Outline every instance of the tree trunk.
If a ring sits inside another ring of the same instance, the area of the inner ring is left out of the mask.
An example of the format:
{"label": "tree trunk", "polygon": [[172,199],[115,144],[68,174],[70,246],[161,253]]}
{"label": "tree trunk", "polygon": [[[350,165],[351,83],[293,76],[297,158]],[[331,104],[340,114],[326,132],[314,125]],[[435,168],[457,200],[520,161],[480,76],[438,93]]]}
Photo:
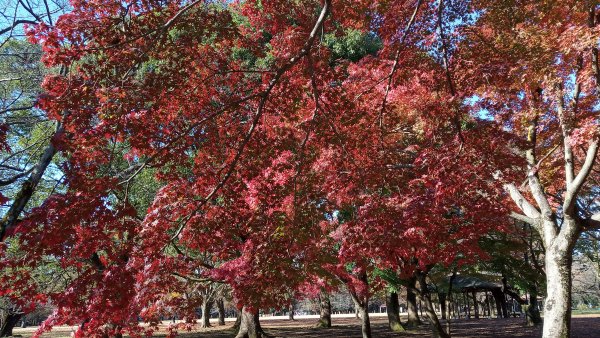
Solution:
{"label": "tree trunk", "polygon": [[331,328],[331,305],[330,301],[329,296],[326,292],[321,292],[319,297],[320,311],[320,318],[317,324],[317,327],[326,328]]}
{"label": "tree trunk", "polygon": [[414,293],[416,282],[416,277],[412,277],[408,280],[407,295],[407,307],[408,317],[407,326],[411,328],[418,327],[421,323],[418,315],[416,299],[417,299],[415,292]]}
{"label": "tree trunk", "polygon": [[475,319],[479,319],[480,318],[479,313],[479,309],[476,292],[474,291],[472,291],[472,296],[474,307],[474,315]]}
{"label": "tree trunk", "polygon": [[290,304],[288,310],[289,308],[288,318],[289,320],[294,321],[294,303],[292,299],[292,302]]}
{"label": "tree trunk", "polygon": [[527,326],[536,326],[542,323],[542,321],[538,307],[537,298],[538,293],[537,286],[533,285],[529,288],[529,294],[530,294],[528,306],[525,312],[526,316]]}
{"label": "tree trunk", "polygon": [[465,304],[466,310],[466,315],[467,319],[471,319],[471,312],[469,299],[466,294],[466,292],[463,292],[463,301],[464,299],[466,306]]}
{"label": "tree trunk", "polygon": [[222,298],[220,298],[216,300],[216,304],[218,309],[218,325],[221,325],[219,326],[225,325],[225,316],[224,299]]}
{"label": "tree trunk", "polygon": [[212,306],[212,301],[209,300],[208,297],[204,297],[202,301],[202,306],[201,311],[202,309],[201,326],[202,328],[206,328],[210,327],[210,313]]}
{"label": "tree trunk", "polygon": [[426,273],[417,270],[416,274],[419,284],[419,297],[424,305],[426,314],[431,327],[433,332],[433,337],[438,338],[450,338],[442,326],[435,312],[428,288],[426,282]]}
{"label": "tree trunk", "polygon": [[54,145],[52,140],[63,134],[64,130],[61,122],[59,122],[56,127],[54,134],[51,140],[44,151],[27,180],[23,182],[12,203],[12,204],[0,222],[0,241],[4,241],[7,230],[16,225],[18,219],[33,195],[47,168],[50,164],[58,149]]}
{"label": "tree trunk", "polygon": [[504,293],[500,290],[499,289],[495,289],[491,291],[496,304],[497,314],[497,318],[508,318],[508,315],[506,302]]}
{"label": "tree trunk", "polygon": [[401,323],[399,312],[399,302],[398,295],[394,290],[387,295],[386,300],[386,310],[390,329],[395,332],[400,332],[405,331]]}
{"label": "tree trunk", "polygon": [[441,313],[442,317],[441,318],[445,320],[446,319],[449,317],[447,313],[446,298],[446,294],[445,294],[441,292],[438,294],[439,304],[440,302]]}
{"label": "tree trunk", "polygon": [[372,338],[371,333],[370,320],[368,312],[368,302],[367,302],[363,304],[359,304],[359,312],[361,320],[361,326],[362,338]]}
{"label": "tree trunk", "polygon": [[492,318],[490,302],[489,296],[487,291],[486,289],[485,296],[485,311],[484,309],[485,314],[488,318]]}
{"label": "tree trunk", "polygon": [[369,301],[368,284],[368,277],[365,271],[358,276],[365,287],[366,291],[361,295],[357,294],[354,290],[349,290],[352,298],[359,313],[361,321],[362,338],[372,338],[371,332],[370,321],[368,310]]}
{"label": "tree trunk", "polygon": [[0,331],[0,337],[9,337],[13,335],[13,330],[15,326],[16,326],[18,322],[23,316],[23,314],[19,313],[15,314],[9,314],[6,318],[4,322],[4,324]]}
{"label": "tree trunk", "polygon": [[242,315],[241,314],[241,310],[237,310],[236,308],[236,320],[232,328],[234,332],[238,332],[241,326]]}
{"label": "tree trunk", "polygon": [[121,332],[121,327],[117,325],[111,324],[107,324],[105,330],[107,330],[103,333],[102,337],[105,338],[123,338],[123,336]]}
{"label": "tree trunk", "polygon": [[444,304],[446,304],[446,308],[448,313],[446,315],[446,332],[450,337],[451,335],[451,322],[452,318],[453,300],[453,284],[457,273],[456,268],[454,268],[453,273],[449,279],[449,284],[447,293],[444,297],[447,303]]}
{"label": "tree trunk", "polygon": [[235,338],[258,338],[269,337],[262,329],[260,325],[259,318],[259,314],[257,310],[250,311],[245,305],[241,311],[241,320],[239,330]]}
{"label": "tree trunk", "polygon": [[547,291],[547,298],[545,303],[544,314],[543,338],[566,338],[570,337],[571,312],[571,274],[572,256],[569,250],[561,251],[549,246],[546,252],[545,260]]}

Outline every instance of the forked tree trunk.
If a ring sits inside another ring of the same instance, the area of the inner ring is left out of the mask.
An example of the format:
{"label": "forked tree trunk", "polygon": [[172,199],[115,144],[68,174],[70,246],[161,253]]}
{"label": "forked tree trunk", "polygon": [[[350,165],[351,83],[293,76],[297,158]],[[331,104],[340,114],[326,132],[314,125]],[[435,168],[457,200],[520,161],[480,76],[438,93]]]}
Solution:
{"label": "forked tree trunk", "polygon": [[369,301],[368,286],[368,277],[365,271],[358,276],[361,281],[365,286],[367,291],[364,294],[360,295],[354,291],[350,290],[350,294],[360,315],[361,324],[362,338],[372,338],[371,331],[370,320],[368,310]]}
{"label": "forked tree trunk", "polygon": [[258,338],[269,337],[262,329],[260,325],[259,319],[259,315],[258,310],[250,311],[245,305],[241,311],[241,320],[239,330],[235,338]]}
{"label": "forked tree trunk", "polygon": [[320,311],[320,317],[318,322],[316,326],[323,328],[331,328],[331,305],[330,301],[329,296],[326,292],[321,292],[319,297]]}
{"label": "forked tree trunk", "polygon": [[225,316],[224,299],[222,298],[220,298],[216,300],[216,304],[218,309],[218,325],[221,325],[219,326],[225,325]]}
{"label": "forked tree trunk", "polygon": [[206,328],[210,327],[210,313],[212,306],[212,301],[210,301],[206,296],[202,301],[202,306],[201,311],[202,309],[201,326],[202,328]]}
{"label": "forked tree trunk", "polygon": [[399,312],[399,303],[398,294],[394,291],[389,292],[386,298],[386,310],[390,329],[395,332],[400,332],[405,331],[404,327],[402,326],[400,317]]}
{"label": "forked tree trunk", "polygon": [[418,315],[417,304],[417,299],[416,295],[414,291],[416,286],[416,277],[412,277],[408,280],[407,295],[407,308],[408,316],[407,327],[412,328],[419,326],[421,323],[420,319]]}
{"label": "forked tree trunk", "polygon": [[562,251],[558,250],[551,246],[546,250],[545,263],[547,290],[547,295],[544,310],[543,338],[566,338],[570,337],[571,311],[571,279],[572,253],[568,250]]}
{"label": "forked tree trunk", "polygon": [[15,326],[16,326],[18,322],[23,316],[23,314],[18,313],[16,314],[9,314],[6,318],[4,322],[4,324],[2,328],[0,328],[0,337],[9,337],[13,335],[13,330]]}
{"label": "forked tree trunk", "polygon": [[419,283],[419,297],[425,307],[425,311],[433,333],[433,337],[438,338],[450,338],[440,323],[432,303],[431,298],[426,282],[426,272],[417,271],[415,274]]}

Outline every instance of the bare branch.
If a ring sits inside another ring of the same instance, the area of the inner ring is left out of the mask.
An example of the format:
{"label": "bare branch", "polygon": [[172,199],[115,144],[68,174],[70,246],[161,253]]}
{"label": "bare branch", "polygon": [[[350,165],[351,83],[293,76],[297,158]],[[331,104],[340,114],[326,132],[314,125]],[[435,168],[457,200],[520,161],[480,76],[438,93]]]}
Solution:
{"label": "bare branch", "polygon": [[388,77],[388,81],[382,104],[380,111],[379,118],[379,123],[381,128],[383,128],[383,118],[385,111],[387,100],[392,86],[393,78],[398,66],[399,62],[400,54],[402,49],[402,45],[406,39],[411,28],[414,23],[420,7],[422,0],[418,0],[412,15],[409,20],[404,30],[401,40],[399,41],[399,45],[396,51],[392,68]]}
{"label": "bare branch", "polygon": [[527,223],[533,226],[537,226],[540,220],[533,218],[514,212],[510,212],[510,217],[516,220]]}
{"label": "bare branch", "polygon": [[526,217],[533,219],[537,219],[541,217],[540,211],[530,203],[525,198],[514,184],[504,184],[504,188],[510,195],[513,200],[520,209],[525,213]]}
{"label": "bare branch", "polygon": [[566,191],[563,206],[565,213],[567,212],[572,213],[574,208],[575,201],[580,190],[583,184],[589,175],[594,164],[598,153],[599,141],[597,137],[591,142],[587,150],[586,157],[584,162],[579,172],[573,181]]}

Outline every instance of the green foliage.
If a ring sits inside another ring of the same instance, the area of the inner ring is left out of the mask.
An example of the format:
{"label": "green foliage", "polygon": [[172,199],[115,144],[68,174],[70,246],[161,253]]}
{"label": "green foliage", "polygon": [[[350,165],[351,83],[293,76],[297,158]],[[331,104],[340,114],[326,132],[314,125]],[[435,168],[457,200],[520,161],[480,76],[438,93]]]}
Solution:
{"label": "green foliage", "polygon": [[331,33],[325,35],[323,43],[332,50],[332,61],[345,60],[356,62],[368,55],[375,55],[382,47],[382,41],[373,33],[369,32],[365,33],[354,29],[347,29],[341,37]]}
{"label": "green foliage", "polygon": [[401,287],[406,285],[406,281],[400,279],[399,275],[394,271],[389,269],[383,270],[376,268],[372,274],[374,278],[379,278],[386,282],[387,286],[390,291],[399,292]]}
{"label": "green foliage", "polygon": [[[40,85],[44,76],[49,73],[57,71],[54,69],[48,69],[40,62],[41,52],[40,47],[23,40],[9,39],[0,48],[0,112],[0,121],[8,126],[7,141],[11,151],[1,152],[2,162],[0,169],[0,179],[7,180],[28,170],[36,163],[48,143],[56,125],[54,121],[49,121],[43,112],[33,107],[41,89]],[[27,206],[31,208],[41,205],[48,195],[58,188],[62,174],[57,165],[63,160],[60,156],[55,156],[52,165],[49,167]],[[23,176],[11,184],[2,186],[2,194],[10,199],[18,192],[21,182],[28,176]]]}

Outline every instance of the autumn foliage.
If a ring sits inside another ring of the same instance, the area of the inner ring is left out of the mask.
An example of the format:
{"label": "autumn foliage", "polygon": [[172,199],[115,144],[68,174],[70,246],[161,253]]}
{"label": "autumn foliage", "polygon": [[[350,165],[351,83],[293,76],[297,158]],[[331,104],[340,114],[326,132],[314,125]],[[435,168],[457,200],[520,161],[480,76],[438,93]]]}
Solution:
{"label": "autumn foliage", "polygon": [[[507,231],[512,204],[503,186],[507,181],[519,183],[526,178],[524,151],[534,111],[552,111],[556,96],[577,84],[579,92],[571,114],[573,150],[578,153],[596,133],[597,103],[594,61],[581,55],[597,42],[598,28],[588,26],[588,6],[585,1],[538,2],[476,1],[383,0],[379,1],[161,1],[71,0],[72,10],[54,24],[27,28],[30,40],[43,45],[45,65],[65,70],[45,79],[38,106],[65,128],[55,143],[67,159],[61,170],[65,173],[69,191],[54,195],[20,222],[12,240],[3,246],[1,283],[18,302],[51,301],[58,309],[39,331],[61,324],[81,324],[77,335],[88,337],[107,331],[143,334],[138,318],[153,324],[174,311],[191,324],[200,299],[189,295],[190,284],[213,281],[230,285],[239,308],[257,309],[283,306],[310,281],[319,280],[323,289],[344,282],[359,295],[371,292],[360,276],[377,268],[408,276],[436,265],[457,266],[485,258],[477,242],[491,230]],[[27,275],[51,257],[71,276],[63,290],[50,293]],[[160,185],[146,211],[135,207],[130,189],[141,172],[150,172]],[[540,153],[554,152],[559,125],[554,115],[541,113],[538,118]],[[351,36],[373,39],[376,50],[357,54],[339,46]],[[553,182],[564,175],[560,159],[545,160],[544,181]],[[549,193],[560,194],[561,186],[548,184]]]}

